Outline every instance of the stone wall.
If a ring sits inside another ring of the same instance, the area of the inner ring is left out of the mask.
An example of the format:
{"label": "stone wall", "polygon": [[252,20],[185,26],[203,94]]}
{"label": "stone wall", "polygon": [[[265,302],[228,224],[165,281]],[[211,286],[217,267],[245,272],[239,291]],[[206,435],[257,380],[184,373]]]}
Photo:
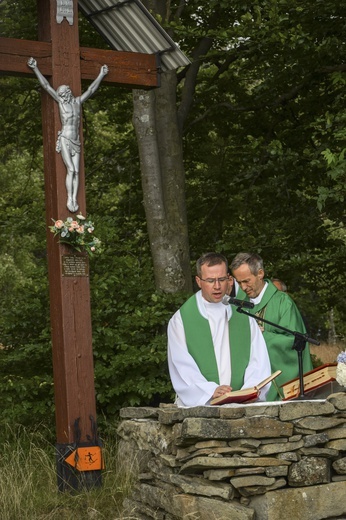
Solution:
{"label": "stone wall", "polygon": [[342,392],[330,395],[326,400],[285,402],[212,407],[178,408],[174,405],[162,405],[158,408],[125,408],[121,410],[121,421],[118,428],[120,454],[129,463],[136,462],[138,473],[137,482],[130,497],[124,503],[124,517],[139,520],[293,520],[346,519],[346,393]]}

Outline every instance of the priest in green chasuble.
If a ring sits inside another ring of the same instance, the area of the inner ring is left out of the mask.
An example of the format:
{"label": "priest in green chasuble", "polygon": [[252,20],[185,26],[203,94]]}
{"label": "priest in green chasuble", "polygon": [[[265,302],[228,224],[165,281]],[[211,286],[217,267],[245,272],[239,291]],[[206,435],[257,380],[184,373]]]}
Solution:
{"label": "priest in green chasuble", "polygon": [[[181,406],[192,406],[209,405],[212,398],[217,398],[230,391],[253,387],[271,374],[269,357],[263,336],[255,320],[237,312],[233,306],[223,303],[223,298],[230,290],[233,280],[228,273],[228,261],[223,255],[216,253],[207,253],[197,260],[196,269],[197,273],[196,280],[200,290],[188,299],[169,321],[168,328],[168,364],[172,385],[176,393],[176,405]],[[270,382],[261,391],[259,400],[265,401],[270,386]]]}
{"label": "priest in green chasuble", "polygon": [[[253,302],[255,306],[250,312],[264,319],[290,330],[306,334],[306,330],[302,317],[295,303],[287,293],[279,290],[265,275],[262,258],[258,254],[240,253],[232,260],[230,267],[232,273],[240,288],[237,293],[237,298]],[[279,386],[299,376],[298,354],[296,350],[292,349],[295,337],[290,334],[264,322],[257,321],[258,326],[262,332],[269,354],[271,365],[271,371],[282,370],[281,374],[272,385],[266,397],[267,401],[280,400]],[[308,343],[306,345],[302,355],[303,361],[303,373],[309,372],[313,368]]]}

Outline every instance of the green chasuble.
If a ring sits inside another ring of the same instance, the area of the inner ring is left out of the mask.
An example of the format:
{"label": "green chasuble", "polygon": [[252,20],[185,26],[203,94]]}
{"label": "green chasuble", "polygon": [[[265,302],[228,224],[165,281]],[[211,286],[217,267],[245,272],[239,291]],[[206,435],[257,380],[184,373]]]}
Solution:
{"label": "green chasuble", "polygon": [[[198,309],[196,297],[194,294],[181,306],[180,313],[182,318],[188,351],[194,359],[203,375],[208,381],[212,381],[219,384],[219,377],[210,327],[208,320],[201,315]],[[250,359],[251,335],[249,321],[248,317],[237,312],[233,311],[231,318],[228,322],[229,326],[229,334],[231,361],[231,372],[232,372],[230,384],[234,390],[238,390],[244,385],[244,375]],[[226,307],[225,309],[225,321],[226,319]]]}
{"label": "green chasuble", "polygon": [[[296,305],[292,299],[287,293],[278,290],[270,280],[266,279],[268,285],[260,303],[256,305],[250,312],[259,316],[269,321],[284,327],[290,330],[305,333],[306,329],[300,313]],[[286,382],[299,376],[298,352],[292,349],[294,341],[294,336],[270,325],[262,322],[264,329],[263,336],[266,343],[270,359],[272,373],[279,369],[283,373],[274,380],[278,388]],[[302,355],[303,363],[303,372],[305,373],[313,369],[308,343],[305,348]],[[267,395],[266,401],[273,401],[282,399],[276,387],[273,383]],[[237,294],[237,298],[249,301],[249,299],[240,288]]]}

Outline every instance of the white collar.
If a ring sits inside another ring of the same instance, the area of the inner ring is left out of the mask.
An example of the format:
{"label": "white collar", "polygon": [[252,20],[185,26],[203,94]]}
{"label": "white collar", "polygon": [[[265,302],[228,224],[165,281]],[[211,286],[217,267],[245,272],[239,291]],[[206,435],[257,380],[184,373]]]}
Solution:
{"label": "white collar", "polygon": [[250,298],[250,301],[256,305],[260,303],[263,296],[268,285],[268,282],[265,282],[264,286],[262,290],[259,295],[255,298]]}
{"label": "white collar", "polygon": [[226,308],[228,318],[229,320],[231,313],[231,308],[230,304],[225,306],[222,302],[223,301],[215,303],[207,301],[202,295],[202,291],[200,289],[196,294],[197,303],[198,309],[200,313],[204,318],[208,319],[208,315],[207,310],[209,307],[212,312],[217,312],[217,310],[224,312]]}

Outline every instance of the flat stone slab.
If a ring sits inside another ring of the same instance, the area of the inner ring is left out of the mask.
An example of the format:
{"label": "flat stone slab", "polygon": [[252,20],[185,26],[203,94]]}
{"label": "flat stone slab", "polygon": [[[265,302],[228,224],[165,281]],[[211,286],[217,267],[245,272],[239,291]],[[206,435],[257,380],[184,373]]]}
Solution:
{"label": "flat stone slab", "polygon": [[256,512],[255,520],[321,520],[329,518],[346,518],[346,482],[333,483],[306,488],[302,487],[293,489],[281,489],[277,491],[270,491],[265,494],[251,498],[250,505]]}
{"label": "flat stone slab", "polygon": [[188,418],[183,421],[182,426],[181,435],[182,439],[189,439],[193,438],[206,439],[224,439],[251,438],[286,437],[291,437],[293,432],[293,425],[290,423],[285,423],[269,417],[258,417],[249,417],[231,420],[215,419],[193,418]]}
{"label": "flat stone slab", "polygon": [[238,457],[224,457],[220,458],[204,457],[197,457],[185,463],[180,469],[180,473],[192,473],[212,469],[239,468],[248,467],[259,467],[282,466],[287,465],[288,467],[291,463],[287,461],[280,460],[276,458],[266,457],[255,457],[253,458],[236,456]]}

